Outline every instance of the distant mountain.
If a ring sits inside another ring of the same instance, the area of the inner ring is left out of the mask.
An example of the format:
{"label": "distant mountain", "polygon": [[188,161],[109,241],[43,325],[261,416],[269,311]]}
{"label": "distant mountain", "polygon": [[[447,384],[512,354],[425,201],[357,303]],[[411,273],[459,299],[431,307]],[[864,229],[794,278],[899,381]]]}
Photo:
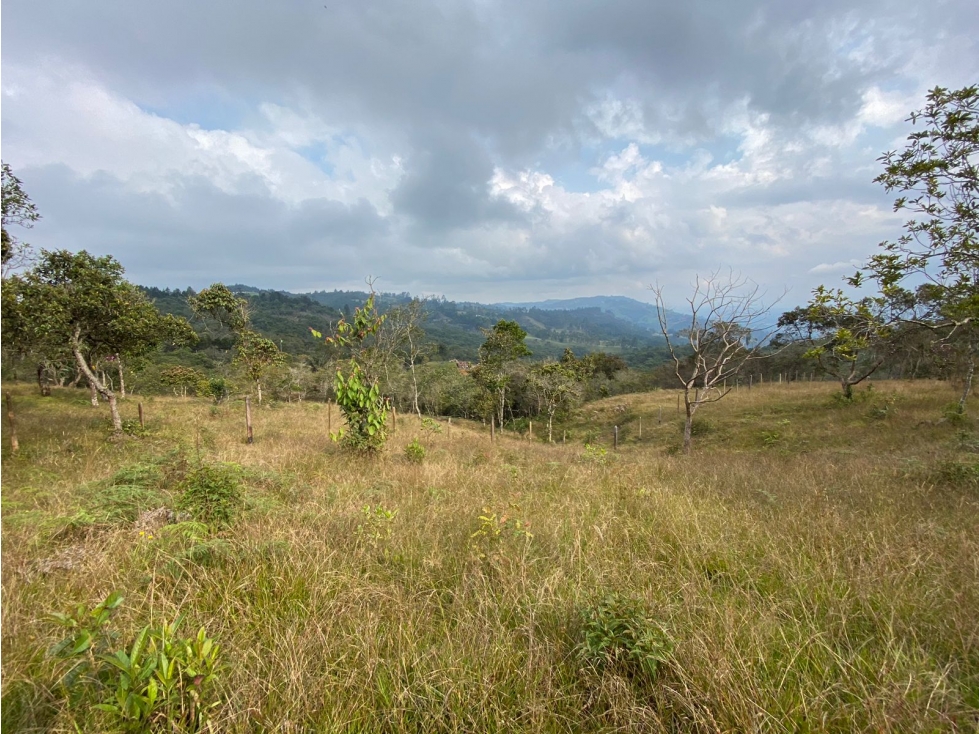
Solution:
{"label": "distant mountain", "polygon": [[[499,303],[494,305],[504,308],[513,309],[569,310],[587,308],[595,308],[609,312],[619,318],[658,334],[660,330],[656,306],[624,296],[593,296],[569,299],[553,299],[537,302],[513,303]],[[666,310],[665,313],[671,332],[677,330],[688,321],[690,317],[671,310]]]}
{"label": "distant mountain", "polygon": [[[567,347],[579,355],[600,351],[618,354],[633,364],[644,365],[662,361],[663,340],[658,330],[616,314],[613,310],[589,303],[592,299],[574,299],[588,304],[583,306],[495,305],[448,301],[443,298],[425,300],[427,319],[423,326],[429,340],[437,345],[437,359],[477,360],[479,347],[485,339],[483,332],[502,319],[516,320],[528,334],[527,344],[536,358],[559,358]],[[259,289],[248,285],[234,284],[228,288],[249,300],[254,328],[292,354],[313,354],[318,347],[308,334],[308,326],[325,332],[344,314],[363,304],[369,294],[357,291],[320,291],[301,294]],[[192,291],[146,288],[146,292],[163,312],[191,317],[186,299]],[[221,330],[212,333],[196,322],[202,340],[196,349],[217,355],[231,348],[231,336]],[[383,312],[412,299],[409,293],[377,295],[378,308]],[[621,313],[627,313],[628,303],[650,308],[655,320],[655,308],[627,298],[607,298],[603,302],[617,302]]]}

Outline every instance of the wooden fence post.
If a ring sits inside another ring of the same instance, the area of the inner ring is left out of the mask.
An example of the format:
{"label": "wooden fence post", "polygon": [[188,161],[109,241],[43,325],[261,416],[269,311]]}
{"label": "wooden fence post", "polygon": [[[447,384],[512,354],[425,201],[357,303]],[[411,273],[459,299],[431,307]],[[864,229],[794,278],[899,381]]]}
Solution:
{"label": "wooden fence post", "polygon": [[392,426],[392,433],[395,434],[397,433],[397,411],[396,406],[392,405],[392,417],[393,421]]}
{"label": "wooden fence post", "polygon": [[490,425],[491,431],[490,433],[491,437],[491,442],[495,442],[495,415],[491,416],[491,421]]}
{"label": "wooden fence post", "polygon": [[138,411],[138,415],[140,427],[141,430],[144,430],[144,416],[143,407],[140,401],[137,404]]}
{"label": "wooden fence post", "polygon": [[251,444],[253,443],[253,432],[251,419],[250,396],[245,396],[246,420],[246,443]]}
{"label": "wooden fence post", "polygon": [[618,443],[619,427],[614,425],[613,444],[613,449],[616,450],[618,449]]}
{"label": "wooden fence post", "polygon": [[751,390],[753,385],[753,374],[749,374],[749,378],[748,389]]}
{"label": "wooden fence post", "polygon": [[529,440],[533,441],[533,422],[529,420]]}
{"label": "wooden fence post", "polygon": [[12,402],[10,394],[8,392],[5,396],[6,400],[7,416],[10,429],[11,450],[13,454],[19,452],[19,443],[16,430],[16,424],[12,406]]}
{"label": "wooden fence post", "polygon": [[327,402],[328,408],[328,433],[332,435],[332,401],[328,400]]}
{"label": "wooden fence post", "polygon": [[643,438],[642,437],[642,417],[640,414],[639,419],[639,439]]}

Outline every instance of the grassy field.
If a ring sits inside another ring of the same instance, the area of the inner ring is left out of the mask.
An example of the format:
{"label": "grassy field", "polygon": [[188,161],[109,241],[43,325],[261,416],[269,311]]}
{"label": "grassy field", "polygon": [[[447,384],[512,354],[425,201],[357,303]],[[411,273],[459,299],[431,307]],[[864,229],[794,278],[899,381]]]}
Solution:
{"label": "grassy field", "polygon": [[[979,726],[979,435],[972,423],[941,418],[955,392],[945,383],[880,383],[852,404],[839,404],[829,383],[743,390],[703,410],[692,457],[676,456],[680,435],[674,392],[653,392],[587,404],[556,446],[505,433],[493,444],[482,425],[454,423],[435,433],[403,415],[386,451],[373,461],[354,458],[330,444],[323,404],[282,404],[255,409],[255,444],[244,444],[243,405],[146,398],[146,435],[109,442],[106,409],[89,407],[85,391],[59,391],[43,400],[24,386],[11,386],[21,448],[14,457],[4,435],[2,506],[2,731],[87,732],[105,730],[108,719],[91,707],[93,692],[70,704],[59,681],[65,664],[44,652],[62,637],[47,615],[98,602],[117,589],[126,597],[113,621],[121,648],[145,625],[185,616],[185,634],[203,627],[222,646],[211,729],[224,732],[753,732],[976,732]],[[178,504],[181,482],[199,463],[239,464],[245,507],[232,527],[206,530],[190,522],[149,530],[139,513]],[[403,447],[415,438],[427,449],[422,464],[407,460]],[[660,652],[655,669],[636,662],[650,645]],[[610,449],[612,425],[620,425],[620,451]],[[606,656],[596,653],[595,634],[605,634]],[[132,398],[122,404],[125,419],[136,418]]]}

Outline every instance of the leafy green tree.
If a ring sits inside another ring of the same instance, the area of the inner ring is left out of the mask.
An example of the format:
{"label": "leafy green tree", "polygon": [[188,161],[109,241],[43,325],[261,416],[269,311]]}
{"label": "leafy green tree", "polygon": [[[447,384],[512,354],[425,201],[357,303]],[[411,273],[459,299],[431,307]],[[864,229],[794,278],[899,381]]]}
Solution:
{"label": "leafy green tree", "polygon": [[65,250],[50,252],[42,250],[39,262],[23,275],[10,276],[3,290],[3,336],[22,351],[32,350],[43,353],[57,353],[67,348],[74,358],[78,368],[99,394],[108,401],[114,429],[118,434],[122,429],[116,394],[105,379],[99,379],[95,365],[120,355],[134,359],[141,358],[165,343],[190,343],[197,337],[185,320],[160,314],[138,288],[124,279],[122,266],[111,256],[95,257],[84,251],[75,254]]}
{"label": "leafy green tree", "polygon": [[474,376],[495,398],[495,408],[500,426],[504,423],[507,392],[513,377],[513,366],[516,361],[532,354],[525,344],[527,334],[516,321],[500,320],[492,329],[483,331],[486,340],[479,349],[480,364],[473,370]]}
{"label": "leafy green tree", "polygon": [[823,285],[813,290],[813,297],[807,305],[785,313],[780,318],[778,324],[786,336],[807,345],[806,357],[817,362],[822,370],[839,381],[845,399],[852,399],[853,387],[874,374],[888,358],[893,322],[889,316],[887,300],[881,297],[868,297],[858,300],[851,299],[840,290],[828,290]]}
{"label": "leafy green tree", "polygon": [[583,381],[588,373],[569,360],[559,362],[547,361],[533,367],[529,373],[529,383],[538,396],[542,410],[548,417],[548,441],[553,443],[553,421],[556,413],[561,410],[569,410],[579,402],[583,393]]}
{"label": "leafy green tree", "polygon": [[938,336],[936,347],[955,350],[966,364],[966,379],[959,409],[964,412],[979,354],[979,330],[974,325],[979,315],[979,84],[954,90],[937,87],[928,94],[925,108],[911,113],[907,121],[924,126],[909,135],[904,150],[887,152],[879,159],[886,169],[874,181],[883,185],[888,193],[899,192],[893,210],[909,212],[912,216],[904,225],[904,234],[896,240],[881,242],[881,252],[871,258],[867,266],[848,281],[859,286],[866,278],[876,281],[884,297],[906,309],[902,319],[932,329]]}
{"label": "leafy green tree", "polygon": [[8,228],[12,225],[30,229],[41,216],[36,207],[24,190],[21,180],[14,175],[8,163],[2,163],[2,226],[0,230],[0,237],[2,244],[0,251],[0,262],[2,262],[2,274],[5,278],[11,268],[28,265],[33,258],[32,248],[10,232]]}
{"label": "leafy green tree", "polygon": [[200,318],[211,318],[229,329],[235,336],[235,352],[234,363],[241,366],[255,387],[259,404],[262,402],[262,378],[268,370],[283,363],[285,357],[273,341],[262,336],[251,328],[251,319],[247,301],[237,296],[221,283],[216,283],[196,294],[189,297],[188,301],[194,313]]}
{"label": "leafy green tree", "polygon": [[[342,441],[351,448],[369,453],[379,451],[386,440],[386,422],[389,404],[380,391],[379,376],[374,366],[378,364],[376,344],[374,340],[386,317],[378,314],[375,305],[375,295],[373,291],[362,308],[356,308],[349,322],[345,316],[338,323],[333,335],[325,337],[326,342],[349,353],[347,374],[338,365],[334,382],[337,404],[344,416],[347,427],[330,435],[334,441]],[[315,338],[325,338],[321,332],[309,329]]]}

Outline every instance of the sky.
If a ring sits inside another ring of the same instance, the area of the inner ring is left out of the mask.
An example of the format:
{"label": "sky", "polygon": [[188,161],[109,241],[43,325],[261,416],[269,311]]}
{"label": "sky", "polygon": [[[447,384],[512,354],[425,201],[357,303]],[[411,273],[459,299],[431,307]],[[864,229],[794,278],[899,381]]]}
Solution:
{"label": "sky", "polygon": [[133,282],[164,287],[202,287],[216,281],[295,291],[361,288],[369,275],[382,290],[492,303],[613,294],[651,301],[650,284],[662,284],[669,305],[681,304],[696,274],[735,271],[796,305],[818,284],[836,285],[902,227],[890,195],[874,182],[882,152],[901,148],[912,127],[906,120],[934,86],[956,88],[979,82],[979,17],[974,0],[907,1],[505,0],[444,1],[139,0],[4,0],[0,54],[2,152],[44,217],[24,238],[37,247],[81,250],[116,256]]}

